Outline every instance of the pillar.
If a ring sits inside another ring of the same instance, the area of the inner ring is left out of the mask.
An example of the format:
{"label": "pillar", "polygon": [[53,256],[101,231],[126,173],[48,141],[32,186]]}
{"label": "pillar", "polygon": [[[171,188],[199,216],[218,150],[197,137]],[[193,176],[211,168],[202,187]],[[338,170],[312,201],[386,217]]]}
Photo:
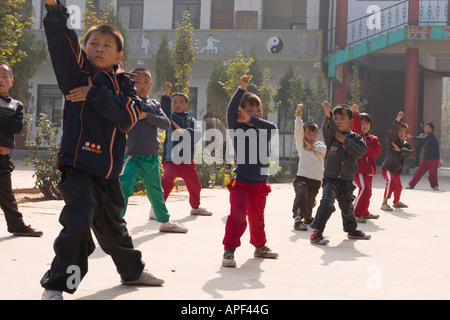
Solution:
{"label": "pillar", "polygon": [[[335,34],[336,42],[336,46],[340,48],[345,48],[347,45],[347,27],[346,25],[348,21],[348,0],[337,0],[336,5],[336,27],[342,26],[341,28],[337,28]],[[346,86],[347,80],[348,64],[346,63],[343,65],[342,84],[333,84],[333,104],[338,104],[346,102]]]}
{"label": "pillar", "polygon": [[405,112],[404,122],[408,124],[409,128],[408,132],[412,135],[417,135],[418,106],[419,86],[419,48],[408,48],[406,51],[406,68],[405,75],[404,114]]}

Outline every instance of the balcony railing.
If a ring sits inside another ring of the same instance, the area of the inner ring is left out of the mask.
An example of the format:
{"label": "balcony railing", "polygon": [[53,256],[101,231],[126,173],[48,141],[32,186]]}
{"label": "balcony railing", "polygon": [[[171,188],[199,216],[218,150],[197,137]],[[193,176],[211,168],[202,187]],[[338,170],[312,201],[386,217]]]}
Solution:
{"label": "balcony railing", "polygon": [[371,13],[342,25],[337,26],[327,31],[328,53],[330,54],[347,46],[351,46],[355,44],[405,25],[424,25],[437,24],[448,25],[448,0],[420,0],[422,1],[405,0],[393,5]]}

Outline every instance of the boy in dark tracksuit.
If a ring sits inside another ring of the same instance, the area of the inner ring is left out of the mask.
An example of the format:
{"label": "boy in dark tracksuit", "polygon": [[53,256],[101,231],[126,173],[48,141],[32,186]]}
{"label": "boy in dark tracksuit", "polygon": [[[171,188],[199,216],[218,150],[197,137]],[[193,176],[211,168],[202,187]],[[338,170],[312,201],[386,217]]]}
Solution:
{"label": "boy in dark tracksuit", "polygon": [[137,97],[133,81],[123,74],[118,74],[113,68],[114,63],[118,63],[122,55],[123,39],[117,29],[108,25],[100,25],[92,27],[85,36],[84,50],[81,50],[76,33],[67,26],[69,16],[65,7],[57,0],[45,0],[48,13],[43,20],[49,51],[59,87],[65,96],[63,133],[58,161],[58,166],[62,172],[60,187],[64,197],[65,204],[60,216],[60,222],[64,227],[54,242],[55,257],[49,270],[43,276],[41,284],[45,289],[42,299],[62,299],[62,290],[73,294],[86,273],[88,256],[94,251],[95,247],[91,234],[91,227],[104,252],[111,255],[124,284],[162,285],[163,281],[154,277],[145,271],[140,251],[134,249],[132,240],[128,233],[125,221],[119,216],[125,205],[120,186],[119,177],[122,166],[126,140],[125,133],[134,126],[140,115],[142,101]]}
{"label": "boy in dark tracksuit", "polygon": [[[233,138],[233,144],[235,155],[236,167],[234,171],[236,178],[231,179],[227,186],[230,193],[230,213],[227,219],[223,243],[225,252],[223,256],[222,267],[235,267],[234,252],[236,248],[240,246],[240,238],[243,234],[247,226],[246,217],[248,217],[250,232],[250,242],[255,248],[254,257],[275,258],[279,256],[266,246],[264,215],[267,195],[272,191],[267,183],[269,164],[269,146],[272,130],[276,130],[276,124],[263,119],[260,98],[254,94],[246,92],[249,81],[248,75],[240,78],[241,84],[230,101],[227,111],[227,126]],[[265,155],[260,149],[264,143],[267,147]],[[255,146],[254,152],[249,151]],[[252,159],[255,154],[257,159]],[[244,135],[244,139],[239,138]]]}
{"label": "boy in dark tracksuit", "polygon": [[361,136],[351,131],[350,128],[352,121],[352,109],[346,105],[339,105],[333,109],[331,114],[329,102],[325,101],[322,105],[326,116],[322,128],[327,150],[325,158],[325,165],[322,189],[322,199],[314,220],[311,225],[313,229],[310,239],[311,243],[323,245],[327,244],[328,240],[323,238],[322,233],[331,214],[335,211],[334,202],[337,198],[341,212],[344,231],[348,233],[348,237],[354,239],[367,239],[371,237],[366,235],[361,231],[356,229],[357,223],[354,217],[352,204],[353,200],[353,192],[355,188],[353,184],[353,180],[357,171],[357,159],[362,157],[365,153],[367,148]]}
{"label": "boy in dark tracksuit", "polygon": [[19,212],[14,193],[12,189],[11,178],[11,173],[15,168],[10,155],[10,150],[14,148],[14,134],[20,133],[23,128],[23,112],[24,108],[21,102],[11,98],[8,94],[9,90],[13,84],[13,75],[12,70],[7,64],[0,64],[0,206],[5,215],[8,231],[15,236],[28,236],[37,237],[42,236],[43,233],[34,229],[30,226],[25,224],[23,220],[23,215]]}

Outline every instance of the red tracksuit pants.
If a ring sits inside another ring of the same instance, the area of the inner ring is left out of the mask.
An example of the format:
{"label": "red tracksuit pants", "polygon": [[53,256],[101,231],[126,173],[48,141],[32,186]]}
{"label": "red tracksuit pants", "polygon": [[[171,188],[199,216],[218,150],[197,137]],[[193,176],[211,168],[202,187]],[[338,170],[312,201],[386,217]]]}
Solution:
{"label": "red tracksuit pants", "polygon": [[180,164],[176,164],[170,161],[164,161],[163,166],[164,172],[161,180],[161,184],[164,191],[164,200],[167,200],[174,186],[174,182],[177,177],[179,177],[183,179],[186,185],[189,195],[189,203],[191,207],[196,209],[200,206],[200,202],[201,184],[199,180],[198,174],[196,170],[194,162],[187,164],[182,163]]}
{"label": "red tracksuit pants", "polygon": [[400,199],[401,191],[402,193],[402,188],[400,176],[396,174],[391,171],[384,169],[382,169],[382,175],[383,177],[386,181],[386,185],[384,194],[384,198],[390,198],[392,194],[394,194],[393,203],[397,203]]}
{"label": "red tracksuit pants", "polygon": [[370,199],[372,195],[372,186],[373,176],[371,175],[361,173],[357,173],[354,180],[355,184],[359,187],[359,192],[354,202],[354,214],[361,217],[368,216],[369,212]]}
{"label": "red tracksuit pants", "polygon": [[227,219],[225,229],[225,235],[223,241],[224,248],[234,250],[241,245],[240,239],[246,229],[247,224],[246,217],[248,217],[248,221],[250,234],[250,243],[257,248],[263,247],[266,243],[266,239],[264,219],[264,213],[266,202],[266,196],[272,191],[268,183],[259,184],[249,184],[232,178],[227,187],[230,193],[230,213]]}
{"label": "red tracksuit pants", "polygon": [[433,188],[438,186],[438,179],[437,175],[439,163],[440,159],[422,159],[418,168],[413,176],[413,177],[409,183],[409,184],[413,189],[415,186],[426,172],[428,171],[429,172],[428,179],[431,187]]}

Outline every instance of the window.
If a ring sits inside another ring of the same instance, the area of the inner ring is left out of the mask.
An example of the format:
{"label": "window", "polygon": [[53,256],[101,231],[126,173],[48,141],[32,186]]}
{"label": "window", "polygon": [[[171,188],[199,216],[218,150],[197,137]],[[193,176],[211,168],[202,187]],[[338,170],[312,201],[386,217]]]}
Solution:
{"label": "window", "polygon": [[201,0],[174,0],[174,4],[173,25],[173,29],[177,28],[176,27],[176,22],[182,22],[183,12],[186,11],[190,11],[190,21],[195,29],[199,29],[200,27],[201,4]]}
{"label": "window", "polygon": [[62,115],[63,103],[62,94],[58,86],[59,85],[38,85],[38,94],[37,117],[41,112],[47,115],[49,119],[53,122],[55,126],[62,126]]}
{"label": "window", "polygon": [[117,8],[120,18],[123,23],[125,28],[130,29],[143,29],[143,0],[118,0],[118,4]]}
{"label": "window", "polygon": [[235,29],[256,29],[257,27],[258,12],[256,11],[236,11],[235,16]]}
{"label": "window", "polygon": [[234,0],[213,0],[212,4],[211,17],[211,29],[233,29],[234,11]]}

